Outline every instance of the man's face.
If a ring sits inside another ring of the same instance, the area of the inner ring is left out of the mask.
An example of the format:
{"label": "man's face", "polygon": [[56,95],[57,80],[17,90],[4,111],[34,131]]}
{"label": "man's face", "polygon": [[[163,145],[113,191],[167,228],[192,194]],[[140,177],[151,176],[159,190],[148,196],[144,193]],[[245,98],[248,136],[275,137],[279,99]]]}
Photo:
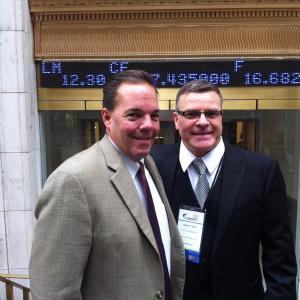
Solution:
{"label": "man's face", "polygon": [[[202,113],[200,118],[188,119],[184,116],[174,112],[173,119],[174,117],[175,126],[179,131],[182,141],[190,152],[196,156],[201,157],[210,151],[219,143],[222,132],[222,115],[212,118],[206,118]],[[195,111],[199,112],[210,111],[219,111],[222,109],[221,104],[221,100],[218,94],[212,90],[208,92],[183,94],[179,99],[178,106],[178,111]]]}
{"label": "man's face", "polygon": [[106,133],[114,142],[122,152],[134,161],[138,161],[149,154],[150,150],[155,138],[158,134],[160,129],[159,118],[159,110],[156,92],[154,88],[145,83],[138,84],[126,83],[122,83],[118,89],[116,97],[116,104],[114,109],[110,111],[103,107],[102,114],[103,121],[106,127]]}

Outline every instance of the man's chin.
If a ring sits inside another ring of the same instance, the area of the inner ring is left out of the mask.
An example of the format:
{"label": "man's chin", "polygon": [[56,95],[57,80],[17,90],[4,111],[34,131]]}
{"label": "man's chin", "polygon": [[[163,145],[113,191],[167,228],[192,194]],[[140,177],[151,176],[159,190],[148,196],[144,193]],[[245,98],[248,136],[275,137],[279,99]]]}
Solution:
{"label": "man's chin", "polygon": [[150,150],[149,148],[149,150],[141,151],[137,152],[133,154],[132,153],[131,159],[135,161],[139,161],[144,158],[149,154]]}
{"label": "man's chin", "polygon": [[135,145],[138,152],[140,148],[141,151],[150,151],[151,148],[153,144],[153,140],[151,139],[147,139],[149,140],[136,140],[135,143]]}
{"label": "man's chin", "polygon": [[214,144],[212,143],[202,141],[200,142],[191,144],[190,149],[191,147],[190,151],[195,155],[199,157],[204,155],[209,152],[214,148]]}

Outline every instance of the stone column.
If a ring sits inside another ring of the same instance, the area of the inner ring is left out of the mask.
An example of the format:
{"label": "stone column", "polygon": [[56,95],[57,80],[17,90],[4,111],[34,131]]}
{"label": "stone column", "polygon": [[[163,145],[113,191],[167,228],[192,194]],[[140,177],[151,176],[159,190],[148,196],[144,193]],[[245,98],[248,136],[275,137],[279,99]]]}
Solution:
{"label": "stone column", "polygon": [[[36,75],[33,57],[33,40],[28,1],[22,0],[0,0],[0,167],[1,171],[0,176],[0,273],[27,274],[31,247],[33,223],[33,209],[41,187],[40,147],[36,88]],[[3,285],[0,285],[0,298],[5,299]],[[24,285],[28,285],[28,281],[23,281]]]}

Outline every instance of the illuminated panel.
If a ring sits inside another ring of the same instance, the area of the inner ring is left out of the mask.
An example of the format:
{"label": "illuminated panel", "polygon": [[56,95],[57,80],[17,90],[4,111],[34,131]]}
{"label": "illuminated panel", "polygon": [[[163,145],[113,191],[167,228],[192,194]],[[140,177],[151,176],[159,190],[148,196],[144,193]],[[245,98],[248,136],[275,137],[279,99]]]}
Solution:
{"label": "illuminated panel", "polygon": [[39,63],[40,73],[40,86],[47,88],[99,88],[103,87],[111,75],[128,69],[141,69],[149,72],[158,88],[172,88],[180,87],[190,81],[196,79],[205,79],[221,87],[247,87],[270,86],[300,86],[300,60],[295,59],[291,60],[278,59],[268,60],[235,59],[231,60],[212,60],[208,61],[200,60],[172,60],[150,61],[135,61],[75,62],[58,61],[52,62],[45,61]]}

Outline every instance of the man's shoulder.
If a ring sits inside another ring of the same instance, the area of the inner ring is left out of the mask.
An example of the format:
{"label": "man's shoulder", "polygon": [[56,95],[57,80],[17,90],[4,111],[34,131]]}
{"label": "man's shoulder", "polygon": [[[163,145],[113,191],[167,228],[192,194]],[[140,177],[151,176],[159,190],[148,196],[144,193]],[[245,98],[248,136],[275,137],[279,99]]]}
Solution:
{"label": "man's shoulder", "polygon": [[239,147],[226,144],[225,147],[225,156],[230,156],[230,159],[236,160],[240,160],[250,167],[257,167],[268,166],[272,165],[277,162],[275,159],[268,155],[264,153],[247,150],[239,148]]}
{"label": "man's shoulder", "polygon": [[150,153],[150,154],[154,160],[160,173],[163,178],[167,177],[169,178],[170,176],[175,170],[179,157],[179,152],[180,144],[168,144],[166,145],[155,145],[152,149]]}
{"label": "man's shoulder", "polygon": [[154,145],[151,150],[150,154],[156,161],[158,160],[162,160],[174,155],[178,155],[179,153],[180,144],[164,144],[162,145]]}
{"label": "man's shoulder", "polygon": [[99,142],[96,143],[90,147],[80,152],[79,152],[65,160],[62,164],[58,166],[56,170],[53,171],[53,173],[59,173],[63,172],[76,174],[80,174],[85,172],[94,168],[99,168],[99,163],[104,162],[104,159],[101,159],[101,153],[99,145]]}

